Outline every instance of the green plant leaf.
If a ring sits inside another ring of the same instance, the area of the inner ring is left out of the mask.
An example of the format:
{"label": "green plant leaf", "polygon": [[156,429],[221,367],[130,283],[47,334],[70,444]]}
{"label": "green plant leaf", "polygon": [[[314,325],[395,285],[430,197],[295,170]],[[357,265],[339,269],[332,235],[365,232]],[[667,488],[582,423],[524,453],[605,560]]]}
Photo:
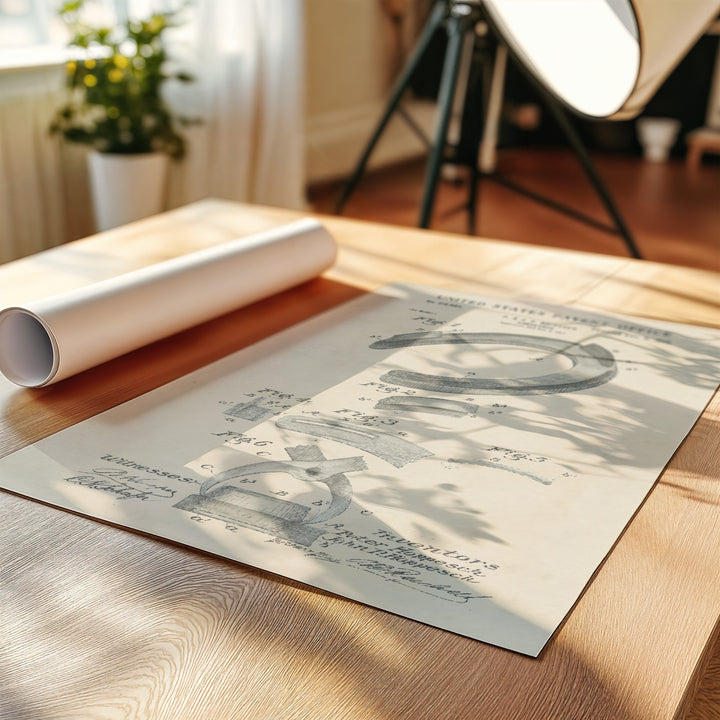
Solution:
{"label": "green plant leaf", "polygon": [[[176,12],[156,13],[141,21],[129,21],[117,27],[92,27],[82,24],[78,16],[86,0],[68,0],[60,6],[59,15],[70,32],[69,47],[77,50],[82,59],[68,63],[66,76],[67,100],[56,112],[49,126],[50,133],[63,135],[67,141],[87,144],[106,152],[136,153],[157,150],[179,158],[185,151],[185,141],[175,128],[185,120],[174,117],[162,98],[163,83],[170,78],[192,83],[194,77],[185,71],[167,75],[163,70],[167,57],[163,34],[169,28],[179,24]],[[119,49],[128,45],[135,51],[124,55]]]}

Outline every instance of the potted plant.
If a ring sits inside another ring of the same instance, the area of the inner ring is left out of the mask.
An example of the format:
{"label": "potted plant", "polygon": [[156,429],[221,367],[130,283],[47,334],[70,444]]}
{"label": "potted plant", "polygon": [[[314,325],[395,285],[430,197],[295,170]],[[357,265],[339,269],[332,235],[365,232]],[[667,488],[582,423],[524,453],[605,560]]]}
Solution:
{"label": "potted plant", "polygon": [[84,20],[85,0],[74,0],[63,3],[58,14],[70,32],[69,45],[73,59],[67,62],[66,82],[68,95],[66,102],[56,113],[51,125],[51,132],[61,134],[69,141],[88,145],[91,149],[88,158],[93,205],[98,229],[103,230],[162,211],[168,158],[180,159],[185,151],[185,141],[176,129],[181,118],[175,118],[162,96],[163,83],[172,78],[185,82],[193,79],[184,72],[169,73],[164,33],[177,23],[177,12],[157,13],[144,20],[129,19],[123,24],[93,27]]}

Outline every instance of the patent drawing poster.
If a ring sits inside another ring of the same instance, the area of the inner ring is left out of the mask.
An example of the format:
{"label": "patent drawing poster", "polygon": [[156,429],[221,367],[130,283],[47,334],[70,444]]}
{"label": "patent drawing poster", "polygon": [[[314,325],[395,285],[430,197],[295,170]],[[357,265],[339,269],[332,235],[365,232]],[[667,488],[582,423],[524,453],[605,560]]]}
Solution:
{"label": "patent drawing poster", "polygon": [[532,656],[541,651],[712,396],[720,369],[720,334],[710,329],[653,322],[560,307],[395,285],[349,303],[0,460],[0,485],[24,495],[237,560],[425,623]]}

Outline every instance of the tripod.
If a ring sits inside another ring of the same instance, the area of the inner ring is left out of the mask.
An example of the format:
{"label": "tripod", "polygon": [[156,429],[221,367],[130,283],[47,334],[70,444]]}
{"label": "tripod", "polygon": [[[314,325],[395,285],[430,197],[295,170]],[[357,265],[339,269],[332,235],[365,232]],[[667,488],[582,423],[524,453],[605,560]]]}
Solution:
{"label": "tripod", "polygon": [[[362,177],[371,154],[396,110],[408,121],[412,129],[418,132],[417,128],[400,107],[401,99],[410,85],[415,71],[427,52],[433,35],[444,26],[447,33],[447,44],[437,99],[438,113],[434,142],[428,143],[430,147],[418,224],[422,228],[428,228],[431,221],[441,166],[445,163],[470,165],[469,197],[467,206],[469,232],[474,235],[476,222],[478,183],[481,177],[497,182],[518,193],[602,230],[619,235],[624,241],[630,255],[636,258],[642,257],[629,230],[591,160],[580,137],[559,102],[533,77],[529,76],[544,103],[550,111],[577,157],[586,175],[596,192],[613,224],[607,225],[568,206],[527,189],[508,179],[479,167],[477,160],[481,140],[480,121],[471,133],[470,144],[472,151],[464,162],[452,154],[447,139],[463,54],[471,52],[479,41],[475,29],[477,23],[484,19],[482,0],[436,0],[413,51],[394,86],[385,109],[336,205],[336,212],[340,213]],[[491,77],[496,55],[493,51],[501,41],[489,35],[482,39],[483,45],[480,49],[486,79]],[[488,116],[489,94],[485,86],[482,102],[485,125],[493,119]]]}

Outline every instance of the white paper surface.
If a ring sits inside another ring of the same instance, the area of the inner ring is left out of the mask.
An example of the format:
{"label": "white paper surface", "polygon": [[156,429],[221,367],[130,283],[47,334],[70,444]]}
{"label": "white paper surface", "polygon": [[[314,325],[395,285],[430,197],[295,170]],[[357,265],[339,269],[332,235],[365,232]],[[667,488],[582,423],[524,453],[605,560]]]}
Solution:
{"label": "white paper surface", "polygon": [[440,628],[535,656],[557,628],[714,392],[720,369],[720,334],[713,330],[542,305],[397,286],[351,302],[1,460],[0,485],[25,495],[241,561]]}
{"label": "white paper surface", "polygon": [[274,229],[176,258],[88,286],[32,302],[22,307],[7,308],[0,312],[0,371],[13,382],[25,386],[44,386],[58,381],[135,349],[311,279],[333,264],[337,247],[327,231],[316,220],[304,219]]}

